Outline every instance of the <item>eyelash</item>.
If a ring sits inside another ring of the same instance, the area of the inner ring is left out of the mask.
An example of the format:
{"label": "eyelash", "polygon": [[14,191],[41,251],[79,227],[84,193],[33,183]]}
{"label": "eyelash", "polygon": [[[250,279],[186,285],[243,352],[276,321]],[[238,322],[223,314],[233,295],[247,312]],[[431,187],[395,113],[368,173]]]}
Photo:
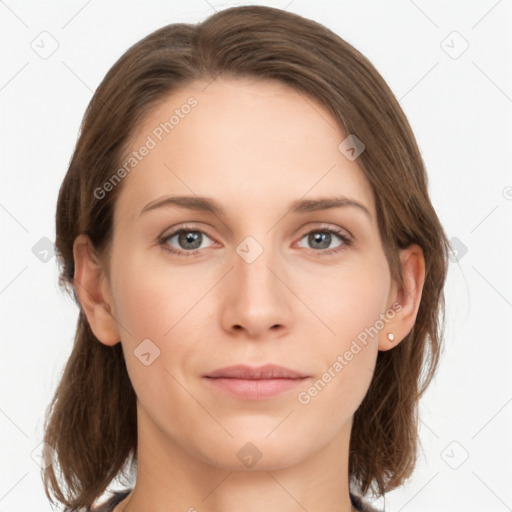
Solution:
{"label": "eyelash", "polygon": [[[194,226],[184,225],[170,233],[162,236],[158,238],[158,242],[162,247],[165,250],[180,257],[189,257],[194,256],[202,249],[196,249],[189,251],[178,250],[168,245],[168,240],[181,233],[182,232],[196,232],[204,234],[211,239],[208,234]],[[341,251],[352,244],[352,239],[348,237],[345,233],[340,230],[329,228],[318,228],[306,232],[302,234],[299,240],[312,233],[327,233],[337,235],[343,243],[338,247],[334,249],[326,249],[320,250],[310,249],[320,256],[336,255]]]}

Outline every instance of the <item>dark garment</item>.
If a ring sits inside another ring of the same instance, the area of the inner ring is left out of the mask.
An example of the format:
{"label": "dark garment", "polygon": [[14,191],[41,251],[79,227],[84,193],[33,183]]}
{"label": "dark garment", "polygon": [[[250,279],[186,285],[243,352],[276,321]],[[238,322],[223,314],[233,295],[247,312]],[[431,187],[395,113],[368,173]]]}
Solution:
{"label": "dark garment", "polygon": [[131,491],[131,489],[126,489],[126,490],[114,492],[112,497],[100,506],[96,508],[92,508],[89,512],[112,512],[115,506],[121,502]]}
{"label": "dark garment", "polygon": [[[111,498],[106,502],[102,504],[99,508],[91,509],[90,512],[112,512],[115,506],[121,502],[131,491],[131,489],[127,489],[127,490],[115,492]],[[350,493],[350,497],[352,505],[360,512],[380,512],[365,503],[359,496],[354,494]]]}
{"label": "dark garment", "polygon": [[355,494],[351,493],[350,492],[350,497],[352,505],[359,511],[362,512],[380,512],[380,511],[368,504],[359,496]]}

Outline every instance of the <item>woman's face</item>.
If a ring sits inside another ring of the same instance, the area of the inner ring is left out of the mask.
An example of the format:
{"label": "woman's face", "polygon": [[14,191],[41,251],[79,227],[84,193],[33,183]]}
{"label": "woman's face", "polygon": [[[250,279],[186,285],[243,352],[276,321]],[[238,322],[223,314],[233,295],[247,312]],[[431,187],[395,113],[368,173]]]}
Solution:
{"label": "woman's face", "polygon": [[[348,443],[352,417],[370,385],[378,349],[387,332],[387,319],[393,316],[394,289],[379,235],[373,193],[358,164],[339,150],[340,143],[346,138],[331,115],[316,102],[278,82],[225,79],[188,86],[161,103],[138,128],[131,149],[137,152],[116,204],[108,290],[131,381],[138,398],[139,435],[159,435],[159,442],[208,463],[225,468],[257,467],[275,470],[304,460],[322,450]],[[256,368],[275,364],[293,373],[231,373],[223,368],[240,365]],[[319,202],[340,202],[335,208]]]}

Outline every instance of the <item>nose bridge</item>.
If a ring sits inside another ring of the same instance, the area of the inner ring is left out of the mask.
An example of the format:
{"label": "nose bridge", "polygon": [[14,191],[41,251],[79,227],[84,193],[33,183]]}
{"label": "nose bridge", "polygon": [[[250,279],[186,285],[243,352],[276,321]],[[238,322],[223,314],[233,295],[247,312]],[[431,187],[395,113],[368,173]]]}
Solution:
{"label": "nose bridge", "polygon": [[248,236],[237,246],[233,258],[233,269],[231,273],[229,284],[229,296],[224,313],[225,327],[229,329],[242,327],[255,337],[276,325],[284,326],[289,324],[290,316],[289,305],[285,287],[275,275],[279,273],[278,269],[279,253],[271,246],[270,237],[266,239],[266,243],[262,243],[252,236]]}
{"label": "nose bridge", "polygon": [[280,294],[275,276],[270,270],[276,266],[277,253],[271,246],[270,241],[270,237],[266,238],[265,243],[260,243],[254,236],[248,236],[236,247],[236,255],[234,259],[234,271],[239,290],[250,295],[242,298],[245,300],[250,299],[254,305],[260,308],[264,307],[269,301],[274,301],[276,294]]}

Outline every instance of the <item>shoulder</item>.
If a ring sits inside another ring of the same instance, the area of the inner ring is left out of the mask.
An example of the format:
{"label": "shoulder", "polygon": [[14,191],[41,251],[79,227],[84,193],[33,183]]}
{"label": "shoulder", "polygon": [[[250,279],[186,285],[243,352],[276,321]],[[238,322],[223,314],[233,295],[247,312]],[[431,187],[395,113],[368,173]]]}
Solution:
{"label": "shoulder", "polygon": [[103,503],[102,504],[90,509],[89,512],[112,512],[113,508],[125,498],[131,491],[131,489],[125,489],[125,490],[113,492],[112,496]]}

